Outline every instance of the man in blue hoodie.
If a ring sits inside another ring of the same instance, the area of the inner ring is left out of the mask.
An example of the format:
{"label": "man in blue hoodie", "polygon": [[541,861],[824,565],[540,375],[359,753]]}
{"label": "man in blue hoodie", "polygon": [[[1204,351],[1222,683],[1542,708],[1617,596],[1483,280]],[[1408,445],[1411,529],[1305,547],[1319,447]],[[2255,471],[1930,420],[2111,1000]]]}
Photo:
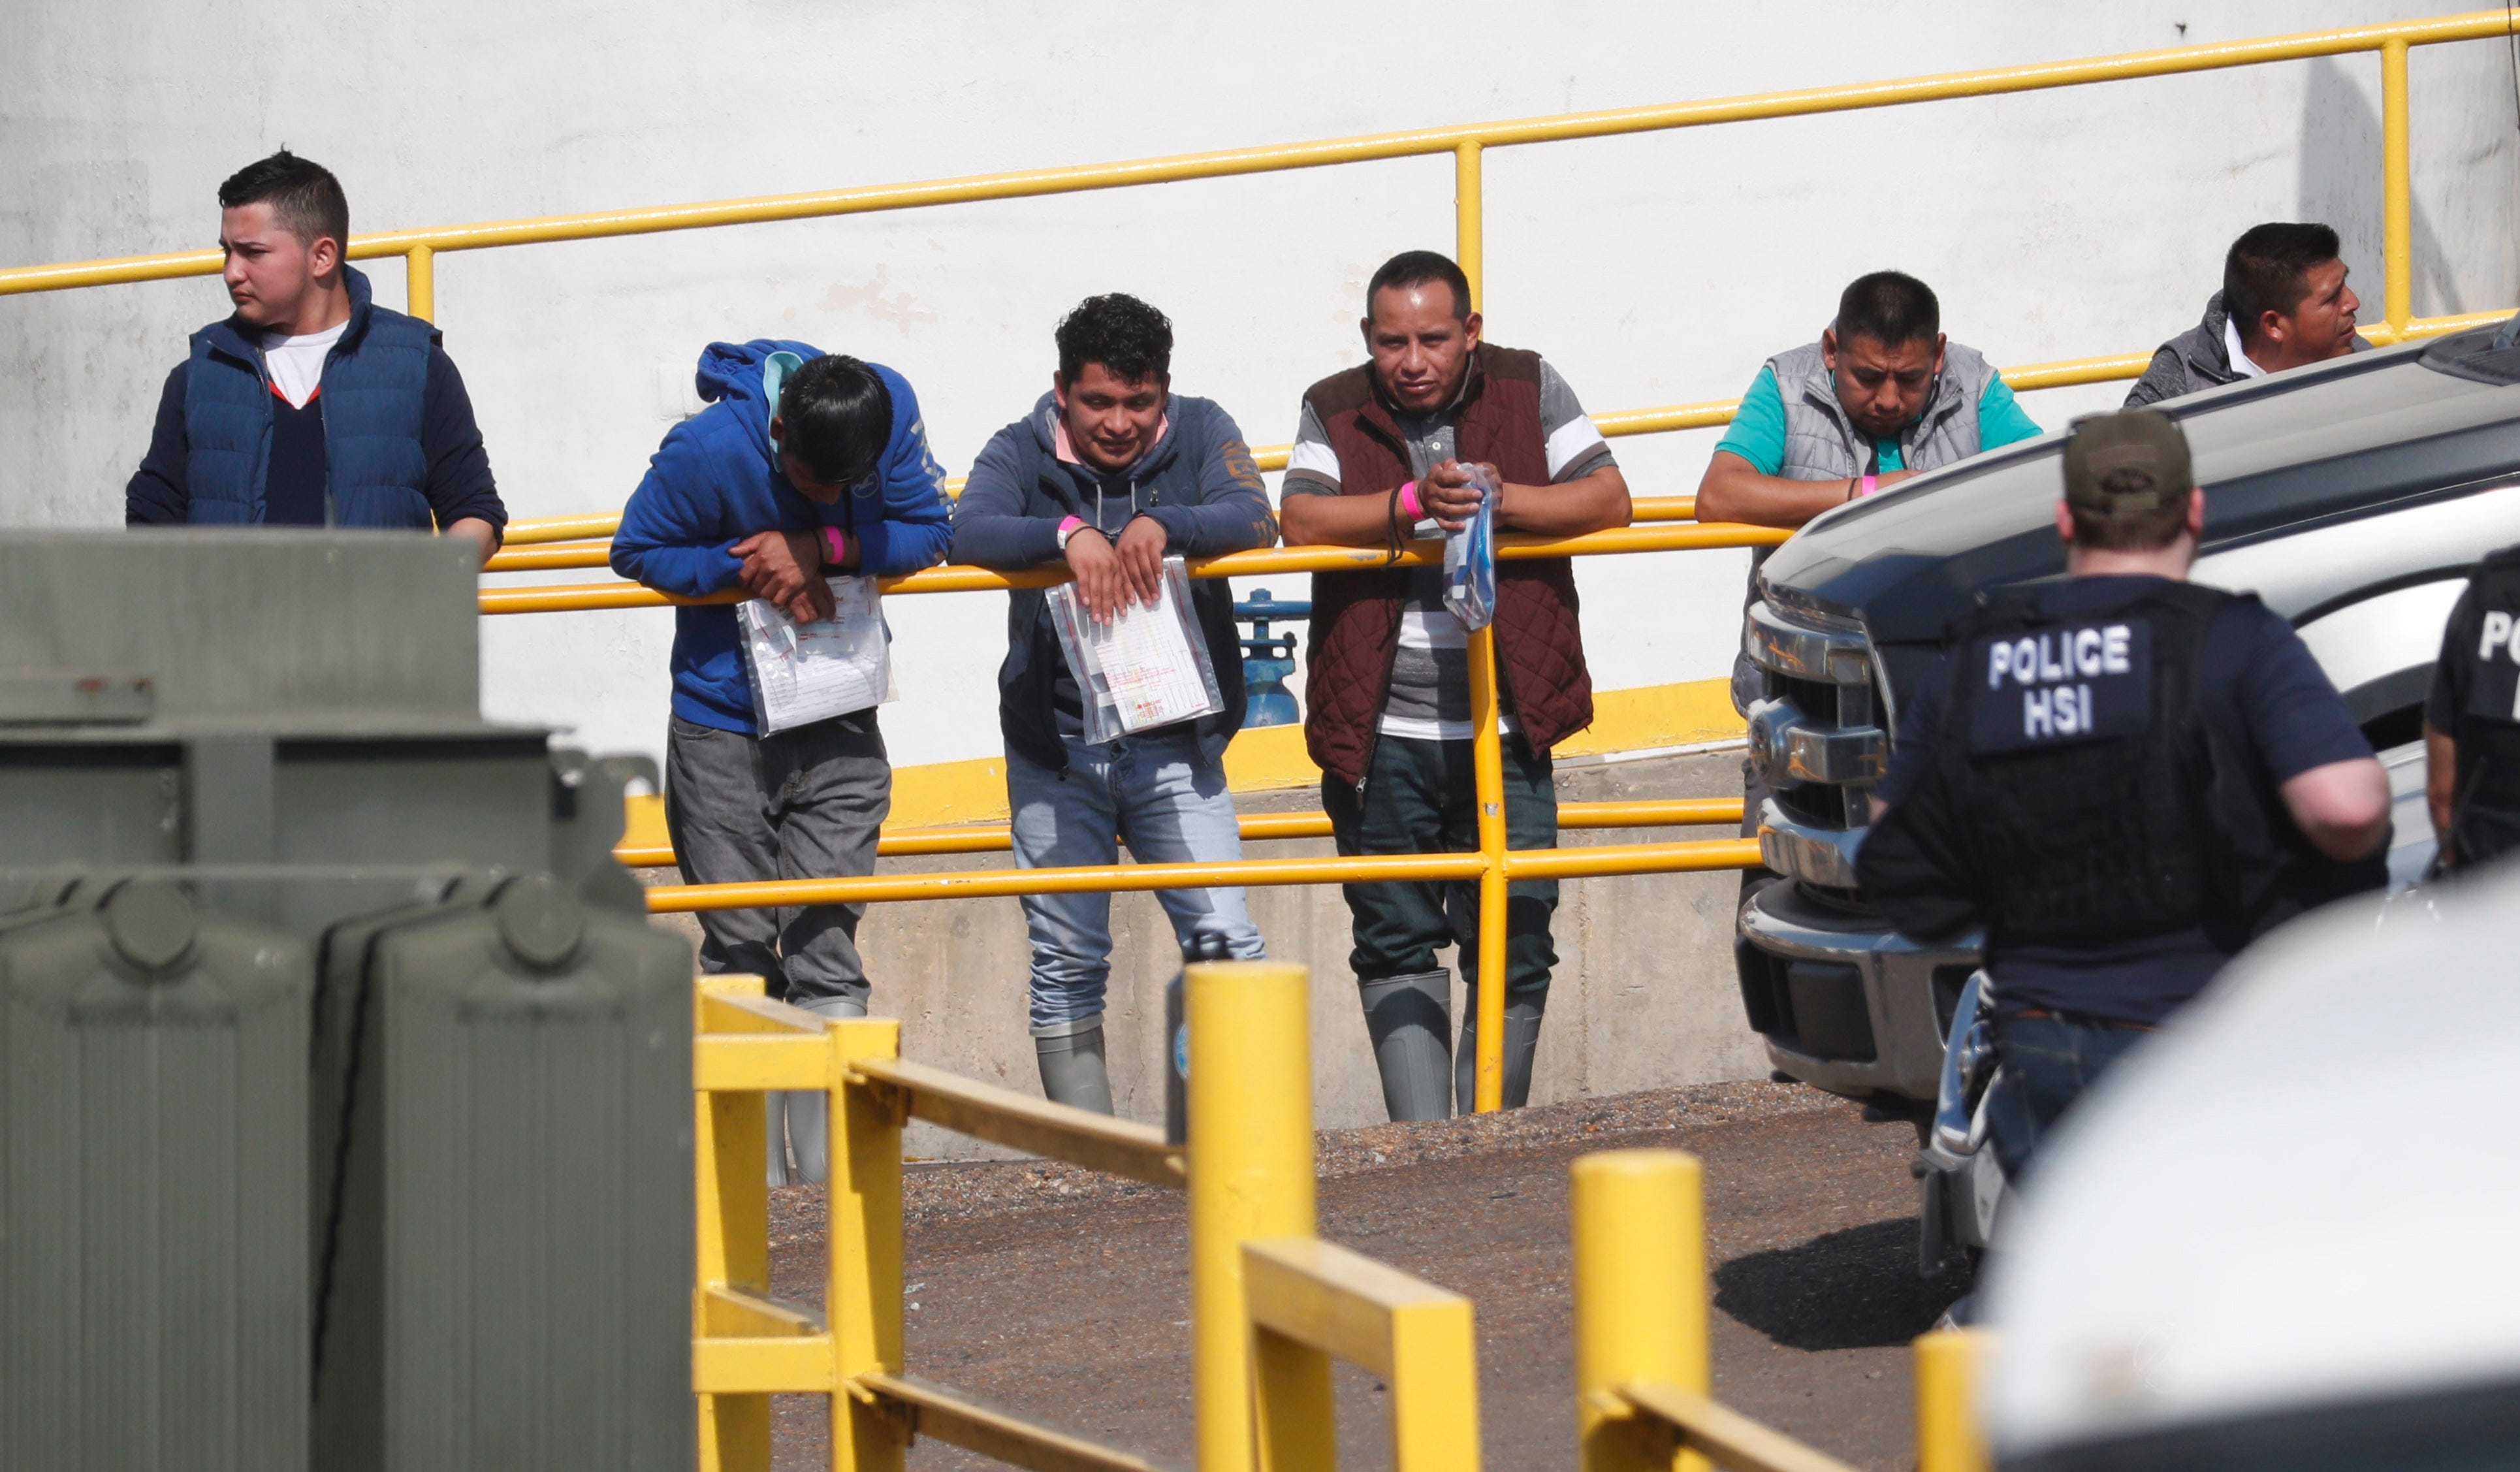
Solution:
{"label": "man in blue hoodie", "polygon": [[[790,341],[710,344],[698,365],[698,390],[710,407],[669,431],[624,512],[609,556],[615,571],[666,594],[697,600],[739,588],[807,622],[832,615],[828,575],[903,575],[941,561],[950,536],[950,512],[910,383],[894,371]],[[889,809],[891,771],[874,708],[764,736],[759,730],[733,605],[721,602],[678,608],[666,771],[667,825],[686,883],[867,875],[875,869],[878,827]],[[865,1016],[869,988],[854,936],[864,906],[813,906],[794,909],[702,911],[701,969],[763,974],[775,996],[827,1016]],[[824,1179],[823,1097],[806,1093],[775,1111],[770,1153],[774,1184],[785,1180],[780,1113],[802,1180]]]}
{"label": "man in blue hoodie", "polygon": [[[954,512],[954,560],[1010,571],[1063,561],[1097,620],[1156,600],[1165,556],[1207,557],[1272,545],[1278,529],[1255,464],[1234,421],[1214,402],[1169,393],[1170,324],[1158,310],[1127,294],[1090,297],[1060,323],[1053,386],[1027,418],[1001,429],[980,454]],[[1082,699],[1038,589],[1011,593],[1008,653],[999,677],[1015,864],[1025,869],[1114,864],[1122,841],[1140,863],[1237,861],[1239,826],[1222,767],[1223,750],[1241,722],[1244,700],[1231,589],[1223,580],[1196,581],[1192,600],[1224,700],[1221,712],[1098,744],[1086,741]],[[1030,1022],[1047,1097],[1109,1114],[1112,1110],[1102,1025],[1111,945],[1108,893],[1024,895],[1031,948]],[[1265,952],[1239,887],[1157,892],[1183,947],[1219,947],[1234,959],[1259,959]]]}

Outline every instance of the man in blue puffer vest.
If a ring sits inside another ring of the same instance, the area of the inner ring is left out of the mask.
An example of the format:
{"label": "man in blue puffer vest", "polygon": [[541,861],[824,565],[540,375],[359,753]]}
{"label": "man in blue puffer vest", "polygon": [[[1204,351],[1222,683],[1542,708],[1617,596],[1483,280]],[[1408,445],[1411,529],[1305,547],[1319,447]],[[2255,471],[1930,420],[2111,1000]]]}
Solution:
{"label": "man in blue puffer vest", "polygon": [[[829,575],[905,575],[942,560],[950,538],[950,511],[911,384],[892,370],[791,341],[761,340],[706,347],[696,379],[706,409],[669,431],[625,510],[609,555],[613,570],[664,593],[698,599],[737,587],[807,623],[833,613]],[[665,781],[668,829],[686,882],[714,883],[869,875],[875,868],[878,827],[889,809],[891,771],[874,707],[765,735],[760,731],[734,606],[719,602],[678,608]],[[863,905],[702,912],[701,969],[764,975],[775,997],[828,1016],[865,1016],[870,989],[854,938]],[[772,1099],[771,1181],[784,1183],[788,1144],[801,1180],[825,1179],[823,1095]]]}
{"label": "man in blue puffer vest", "polygon": [[235,313],[192,335],[190,356],[166,379],[148,456],[125,489],[127,524],[279,525],[437,529],[476,544],[484,558],[497,548],[507,518],[461,377],[429,324],[375,305],[367,279],[343,260],[348,231],[345,196],[331,172],[285,150],[241,169],[220,187],[223,274]]}
{"label": "man in blue puffer vest", "polygon": [[[1213,401],[1169,393],[1170,323],[1138,298],[1118,293],[1088,298],[1058,325],[1053,390],[983,448],[953,515],[955,559],[1009,571],[1063,562],[1097,620],[1157,599],[1165,556],[1207,557],[1272,545],[1278,530],[1254,461],[1232,418]],[[1098,743],[1087,741],[1082,695],[1051,624],[1044,592],[1028,589],[1011,593],[1008,652],[999,680],[1014,860],[1020,869],[1111,865],[1122,840],[1139,863],[1233,861],[1240,857],[1238,823],[1221,760],[1245,712],[1231,587],[1214,578],[1194,583],[1191,601],[1224,702],[1221,712]],[[1023,895],[1031,951],[1030,1019],[1045,1094],[1058,1102],[1112,1113],[1102,1027],[1110,962],[1109,893]],[[1210,944],[1236,959],[1261,959],[1265,950],[1238,886],[1157,891],[1184,951]]]}

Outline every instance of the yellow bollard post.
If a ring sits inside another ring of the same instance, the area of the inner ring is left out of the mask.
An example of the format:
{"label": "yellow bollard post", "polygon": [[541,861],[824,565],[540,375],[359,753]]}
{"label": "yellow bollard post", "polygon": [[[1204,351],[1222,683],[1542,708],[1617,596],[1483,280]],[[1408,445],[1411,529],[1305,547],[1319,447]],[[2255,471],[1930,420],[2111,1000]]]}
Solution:
{"label": "yellow bollard post", "polygon": [[[1302,966],[1267,962],[1208,962],[1187,967],[1189,1191],[1197,1465],[1201,1472],[1251,1472],[1258,1465],[1253,1408],[1252,1338],[1243,1289],[1242,1248],[1247,1239],[1314,1235],[1316,1217],[1307,972]],[[1272,1462],[1281,1468],[1314,1465],[1328,1443],[1329,1381],[1327,1360],[1319,1355],[1271,1363],[1271,1396],[1287,1414],[1273,1418]],[[1290,1433],[1298,1420],[1320,1422],[1320,1437]]]}
{"label": "yellow bollard post", "polygon": [[1633,1414],[1617,1393],[1621,1386],[1642,1382],[1665,1384],[1703,1396],[1709,1392],[1708,1312],[1700,1164],[1688,1153],[1665,1149],[1628,1149],[1585,1155],[1571,1166],[1580,1468],[1585,1472],[1642,1472],[1679,1466],[1704,1469],[1709,1463],[1693,1452],[1675,1459],[1668,1436]]}
{"label": "yellow bollard post", "polygon": [[426,322],[433,320],[433,249],[426,245],[415,245],[406,253],[407,273],[407,315]]}
{"label": "yellow bollard post", "polygon": [[2384,218],[2385,316],[2395,341],[2403,341],[2412,316],[2410,153],[2408,113],[2408,41],[2397,39],[2384,42],[2381,50],[2384,172]]}
{"label": "yellow bollard post", "polygon": [[899,1022],[892,1019],[832,1020],[829,1088],[826,1316],[833,1343],[834,1376],[831,1419],[832,1465],[835,1472],[901,1472],[908,1447],[902,1424],[884,1409],[851,1392],[853,1377],[873,1370],[898,1374],[903,1366],[901,1136],[904,1119],[892,1103],[847,1082],[848,1063],[857,1058],[899,1056]]}
{"label": "yellow bollard post", "polygon": [[1471,310],[1478,311],[1483,297],[1483,243],[1482,144],[1473,140],[1461,143],[1456,151],[1457,261],[1471,287]]}
{"label": "yellow bollard post", "polygon": [[1502,1109],[1504,1093],[1504,1048],[1508,890],[1505,867],[1507,841],[1494,625],[1471,633],[1467,647],[1472,718],[1474,793],[1479,850],[1485,865],[1480,877],[1477,938],[1476,1050],[1473,1091],[1474,1108],[1482,1114]]}
{"label": "yellow bollard post", "polygon": [[1926,1333],[1913,1342],[1913,1375],[1915,1384],[1918,1472],[1984,1472],[1992,1465],[1976,1411],[1976,1383],[1988,1343],[1984,1330],[1951,1329]]}

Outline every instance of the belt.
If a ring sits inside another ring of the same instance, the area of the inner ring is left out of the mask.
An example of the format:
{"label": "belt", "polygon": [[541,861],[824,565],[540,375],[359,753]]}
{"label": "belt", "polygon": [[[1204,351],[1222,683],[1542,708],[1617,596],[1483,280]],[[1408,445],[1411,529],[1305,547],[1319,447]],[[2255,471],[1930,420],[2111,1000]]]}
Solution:
{"label": "belt", "polygon": [[2014,1017],[2027,1020],[2052,1020],[2078,1027],[2147,1033],[2159,1032],[2158,1025],[2039,1007],[2026,1007],[2010,1013]]}

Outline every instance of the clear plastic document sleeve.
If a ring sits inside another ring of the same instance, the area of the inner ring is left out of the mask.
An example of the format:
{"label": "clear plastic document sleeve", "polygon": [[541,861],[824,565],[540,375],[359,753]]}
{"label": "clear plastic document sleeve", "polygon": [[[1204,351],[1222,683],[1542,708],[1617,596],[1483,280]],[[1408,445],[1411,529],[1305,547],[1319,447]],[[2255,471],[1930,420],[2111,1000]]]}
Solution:
{"label": "clear plastic document sleeve", "polygon": [[1106,623],[1096,623],[1072,583],[1056,585],[1047,592],[1049,608],[1068,668],[1083,695],[1087,740],[1097,743],[1223,710],[1223,699],[1191,601],[1191,586],[1183,558],[1166,558],[1154,607],[1132,605]]}
{"label": "clear plastic document sleeve", "polygon": [[826,580],[833,595],[834,612],[831,619],[799,624],[766,600],[749,600],[737,605],[739,628],[750,680],[756,720],[765,735],[871,708],[893,698],[887,643],[876,578],[832,577]]}

